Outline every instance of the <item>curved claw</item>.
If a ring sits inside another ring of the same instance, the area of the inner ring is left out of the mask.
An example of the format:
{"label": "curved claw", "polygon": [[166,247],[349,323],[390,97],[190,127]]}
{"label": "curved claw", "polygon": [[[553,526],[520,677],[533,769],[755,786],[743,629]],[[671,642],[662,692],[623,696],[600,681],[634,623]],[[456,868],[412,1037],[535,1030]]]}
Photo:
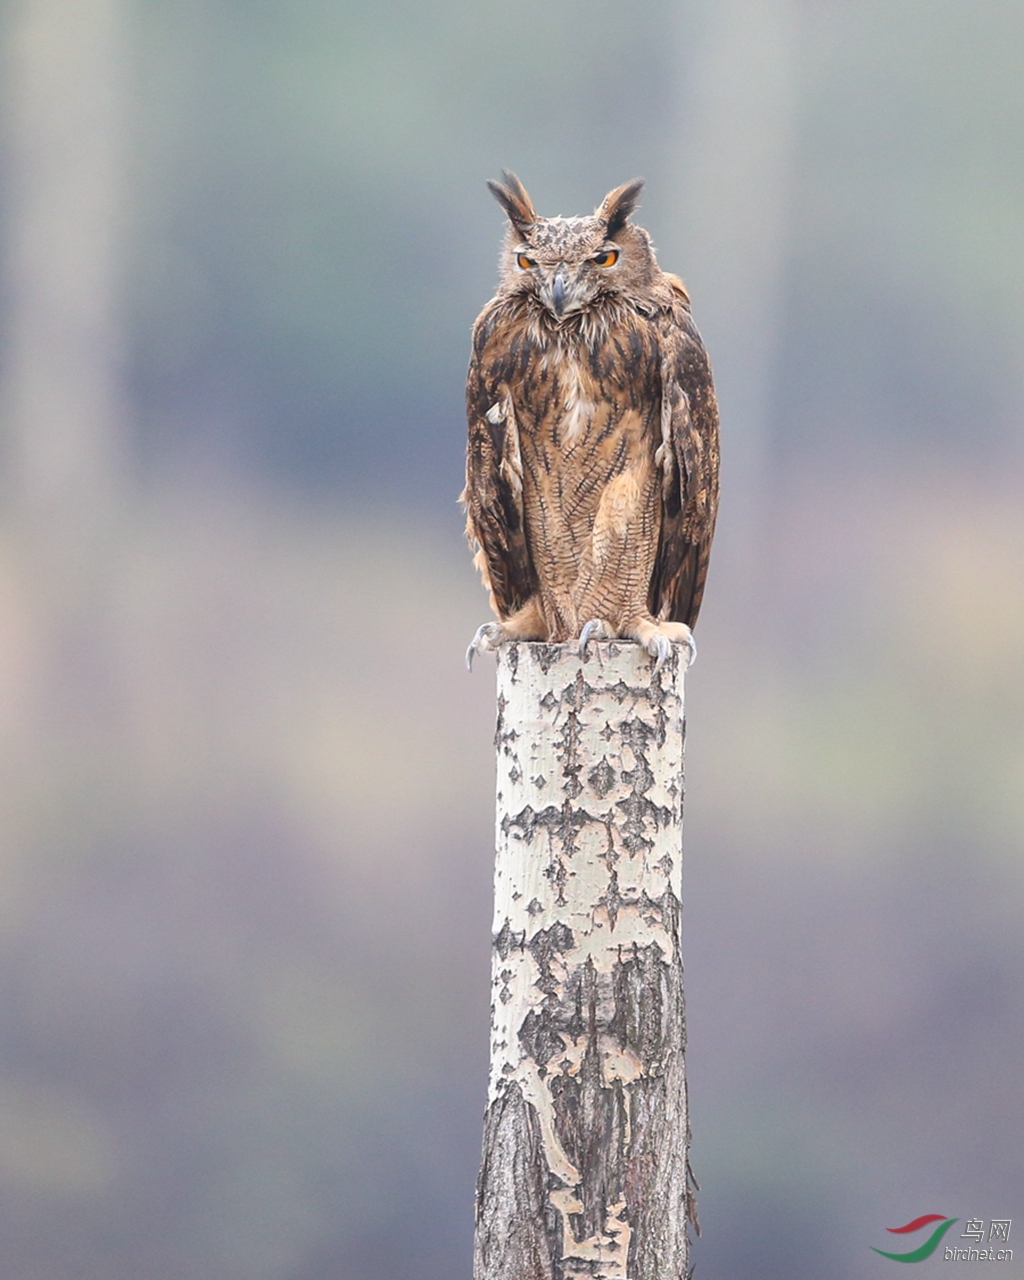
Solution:
{"label": "curved claw", "polygon": [[600,619],[595,618],[588,621],[584,626],[580,634],[578,645],[578,654],[581,659],[586,659],[589,644],[592,639],[605,637],[607,633],[604,622]]}
{"label": "curved claw", "polygon": [[[653,673],[657,673],[671,655],[673,641],[663,634],[657,634],[650,639],[647,644],[647,651],[656,659]],[[693,663],[696,657],[696,645],[691,633],[677,642],[685,647],[686,654],[684,659],[683,670],[688,669]]]}
{"label": "curved claw", "polygon": [[499,624],[489,622],[481,625],[475,634],[466,652],[466,661],[467,669],[472,672],[473,659],[475,654],[494,650],[504,637]]}
{"label": "curved claw", "polygon": [[653,670],[656,675],[671,654],[671,641],[664,634],[657,634],[648,645],[648,651],[657,658]]}

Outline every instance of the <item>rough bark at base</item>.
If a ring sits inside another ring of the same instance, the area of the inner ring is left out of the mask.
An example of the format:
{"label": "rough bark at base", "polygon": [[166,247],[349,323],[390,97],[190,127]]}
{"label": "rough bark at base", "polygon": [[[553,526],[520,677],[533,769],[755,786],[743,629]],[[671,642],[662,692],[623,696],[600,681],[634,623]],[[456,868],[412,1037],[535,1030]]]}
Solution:
{"label": "rough bark at base", "polygon": [[479,1187],[473,1280],[683,1280],[688,1260],[687,1218],[696,1221],[687,1181],[688,1125],[684,1065],[685,1017],[680,947],[683,714],[683,673],[677,652],[656,676],[651,658],[637,645],[615,642],[594,645],[586,662],[577,658],[574,645],[510,644],[498,651],[497,836],[493,946],[491,1071]]}

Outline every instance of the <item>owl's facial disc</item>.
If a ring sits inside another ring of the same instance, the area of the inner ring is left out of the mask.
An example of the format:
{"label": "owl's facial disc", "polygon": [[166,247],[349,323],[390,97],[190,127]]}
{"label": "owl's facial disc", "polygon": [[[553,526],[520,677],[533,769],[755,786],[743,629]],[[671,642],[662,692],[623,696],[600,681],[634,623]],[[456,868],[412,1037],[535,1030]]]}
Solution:
{"label": "owl's facial disc", "polygon": [[536,273],[536,290],[541,300],[557,319],[584,309],[606,285],[608,268],[613,267],[619,255],[617,249],[602,251],[582,261],[563,261],[539,267]]}
{"label": "owl's facial disc", "polygon": [[510,274],[509,282],[517,292],[533,294],[557,321],[586,309],[601,295],[616,292],[621,286],[621,267],[617,266],[625,248],[620,241],[609,238],[607,223],[597,217],[557,218],[538,219],[530,226],[510,235],[507,245],[506,269]]}

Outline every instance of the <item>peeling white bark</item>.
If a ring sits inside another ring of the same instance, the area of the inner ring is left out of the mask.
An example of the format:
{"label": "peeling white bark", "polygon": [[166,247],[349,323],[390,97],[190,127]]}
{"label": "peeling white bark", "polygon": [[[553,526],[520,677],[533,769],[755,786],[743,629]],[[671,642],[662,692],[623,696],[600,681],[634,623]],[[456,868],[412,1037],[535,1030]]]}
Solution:
{"label": "peeling white bark", "polygon": [[478,1188],[474,1280],[683,1280],[688,1260],[687,1218],[696,1221],[687,1180],[688,1127],[684,1067],[685,1027],[680,939],[683,772],[683,668],[678,649],[658,674],[641,646],[621,641],[593,645],[586,662],[576,656],[575,646],[519,642],[498,651],[498,765],[491,1063],[483,1158]]}

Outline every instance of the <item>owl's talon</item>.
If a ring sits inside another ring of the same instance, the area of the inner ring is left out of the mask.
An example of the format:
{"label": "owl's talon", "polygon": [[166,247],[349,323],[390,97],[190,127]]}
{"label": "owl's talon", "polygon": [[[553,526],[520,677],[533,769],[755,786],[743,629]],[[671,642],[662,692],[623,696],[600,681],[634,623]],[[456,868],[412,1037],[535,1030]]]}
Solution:
{"label": "owl's talon", "polygon": [[671,654],[671,641],[663,634],[656,634],[648,643],[647,648],[649,653],[656,658],[653,673],[656,674],[662,667]]}
{"label": "owl's talon", "polygon": [[672,622],[665,622],[652,626],[640,626],[633,634],[644,646],[649,655],[655,659],[653,673],[660,671],[672,653],[672,644],[684,646],[685,653],[682,657],[683,670],[687,669],[693,662],[696,656],[696,648],[690,628],[684,624]]}
{"label": "owl's talon", "polygon": [[467,669],[472,672],[473,657],[477,653],[492,652],[506,639],[504,631],[499,623],[489,622],[481,625],[475,634],[466,652],[466,661]]}
{"label": "owl's talon", "polygon": [[609,638],[607,626],[602,619],[596,618],[588,621],[584,626],[580,634],[578,645],[578,654],[580,658],[585,660],[588,655],[588,646],[592,639],[599,638]]}

